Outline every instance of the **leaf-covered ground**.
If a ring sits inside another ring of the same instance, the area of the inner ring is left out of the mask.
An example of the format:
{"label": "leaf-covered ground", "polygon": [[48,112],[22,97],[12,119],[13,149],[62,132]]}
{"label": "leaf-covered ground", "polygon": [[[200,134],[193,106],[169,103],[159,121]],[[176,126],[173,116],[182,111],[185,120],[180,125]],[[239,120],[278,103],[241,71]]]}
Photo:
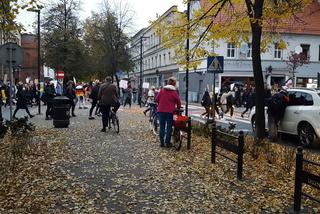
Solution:
{"label": "leaf-covered ground", "polygon": [[[24,156],[14,171],[7,175],[7,179],[0,182],[0,213],[289,213],[292,208],[294,183],[293,174],[284,174],[276,166],[268,164],[261,160],[253,160],[246,154],[243,181],[237,181],[236,176],[236,168],[235,164],[218,156],[216,164],[210,164],[210,141],[204,137],[193,136],[192,150],[187,150],[185,145],[179,153],[173,149],[159,147],[158,141],[148,129],[148,122],[141,109],[135,107],[119,111],[120,122],[120,134],[116,134],[111,130],[101,134],[101,117],[89,121],[87,117],[87,110],[79,110],[77,118],[71,118],[71,126],[67,129],[52,129],[52,121],[46,121],[40,117],[33,120],[37,127],[34,139],[35,146],[33,154]],[[304,211],[308,213],[320,213],[320,205],[303,199]],[[313,191],[315,197],[320,194]]]}

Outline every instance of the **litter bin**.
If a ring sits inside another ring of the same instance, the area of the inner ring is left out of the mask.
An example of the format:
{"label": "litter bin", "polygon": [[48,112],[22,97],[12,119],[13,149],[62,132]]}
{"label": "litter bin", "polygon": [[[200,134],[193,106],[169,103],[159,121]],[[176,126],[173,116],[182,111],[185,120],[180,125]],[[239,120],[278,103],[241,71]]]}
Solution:
{"label": "litter bin", "polygon": [[59,128],[66,128],[69,126],[70,120],[70,100],[68,97],[64,96],[58,96],[53,99],[53,123],[54,127]]}

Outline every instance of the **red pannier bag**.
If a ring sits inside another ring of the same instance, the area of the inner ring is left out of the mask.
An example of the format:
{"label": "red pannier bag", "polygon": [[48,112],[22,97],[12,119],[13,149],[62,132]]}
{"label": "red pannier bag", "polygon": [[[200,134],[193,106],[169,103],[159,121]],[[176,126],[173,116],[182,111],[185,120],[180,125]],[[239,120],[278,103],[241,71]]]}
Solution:
{"label": "red pannier bag", "polygon": [[188,117],[186,116],[178,115],[175,119],[174,124],[176,128],[181,129],[185,129],[187,127]]}

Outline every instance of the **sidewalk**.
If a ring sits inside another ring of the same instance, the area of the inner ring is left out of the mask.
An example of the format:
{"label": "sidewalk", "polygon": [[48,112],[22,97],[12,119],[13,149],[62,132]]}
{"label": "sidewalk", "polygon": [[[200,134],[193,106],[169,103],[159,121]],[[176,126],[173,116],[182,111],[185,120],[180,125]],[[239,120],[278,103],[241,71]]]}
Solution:
{"label": "sidewalk", "polygon": [[[244,181],[237,181],[234,163],[221,158],[217,158],[217,164],[210,164],[210,143],[207,138],[192,136],[192,150],[186,150],[184,143],[182,150],[178,152],[173,149],[159,147],[158,139],[149,130],[147,117],[143,116],[142,109],[133,105],[132,109],[125,109],[121,107],[118,113],[120,120],[120,134],[116,134],[111,130],[101,134],[101,118],[96,116],[96,120],[88,120],[88,109],[75,111],[77,117],[71,118],[70,128],[64,129],[54,129],[51,121],[44,120],[44,115],[34,117],[30,121],[36,124],[37,128],[34,140],[48,149],[38,154],[24,158],[15,175],[9,176],[8,185],[0,186],[0,213],[139,213],[287,213],[291,206],[292,184],[286,180],[280,181],[275,185],[264,182],[265,177],[245,166]],[[278,189],[278,185],[286,189]],[[271,200],[277,196],[277,201]]]}

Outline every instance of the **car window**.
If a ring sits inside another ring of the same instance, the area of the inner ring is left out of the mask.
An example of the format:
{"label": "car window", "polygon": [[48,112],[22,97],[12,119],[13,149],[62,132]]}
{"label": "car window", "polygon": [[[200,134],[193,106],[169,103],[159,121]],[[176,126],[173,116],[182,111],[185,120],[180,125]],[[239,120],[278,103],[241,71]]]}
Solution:
{"label": "car window", "polygon": [[307,93],[303,93],[304,99],[305,97],[304,105],[311,106],[309,105],[313,105],[313,100],[312,95]]}
{"label": "car window", "polygon": [[312,95],[305,92],[297,92],[291,91],[287,94],[289,94],[289,106],[293,106],[302,105],[308,106],[313,105],[313,100]]}

